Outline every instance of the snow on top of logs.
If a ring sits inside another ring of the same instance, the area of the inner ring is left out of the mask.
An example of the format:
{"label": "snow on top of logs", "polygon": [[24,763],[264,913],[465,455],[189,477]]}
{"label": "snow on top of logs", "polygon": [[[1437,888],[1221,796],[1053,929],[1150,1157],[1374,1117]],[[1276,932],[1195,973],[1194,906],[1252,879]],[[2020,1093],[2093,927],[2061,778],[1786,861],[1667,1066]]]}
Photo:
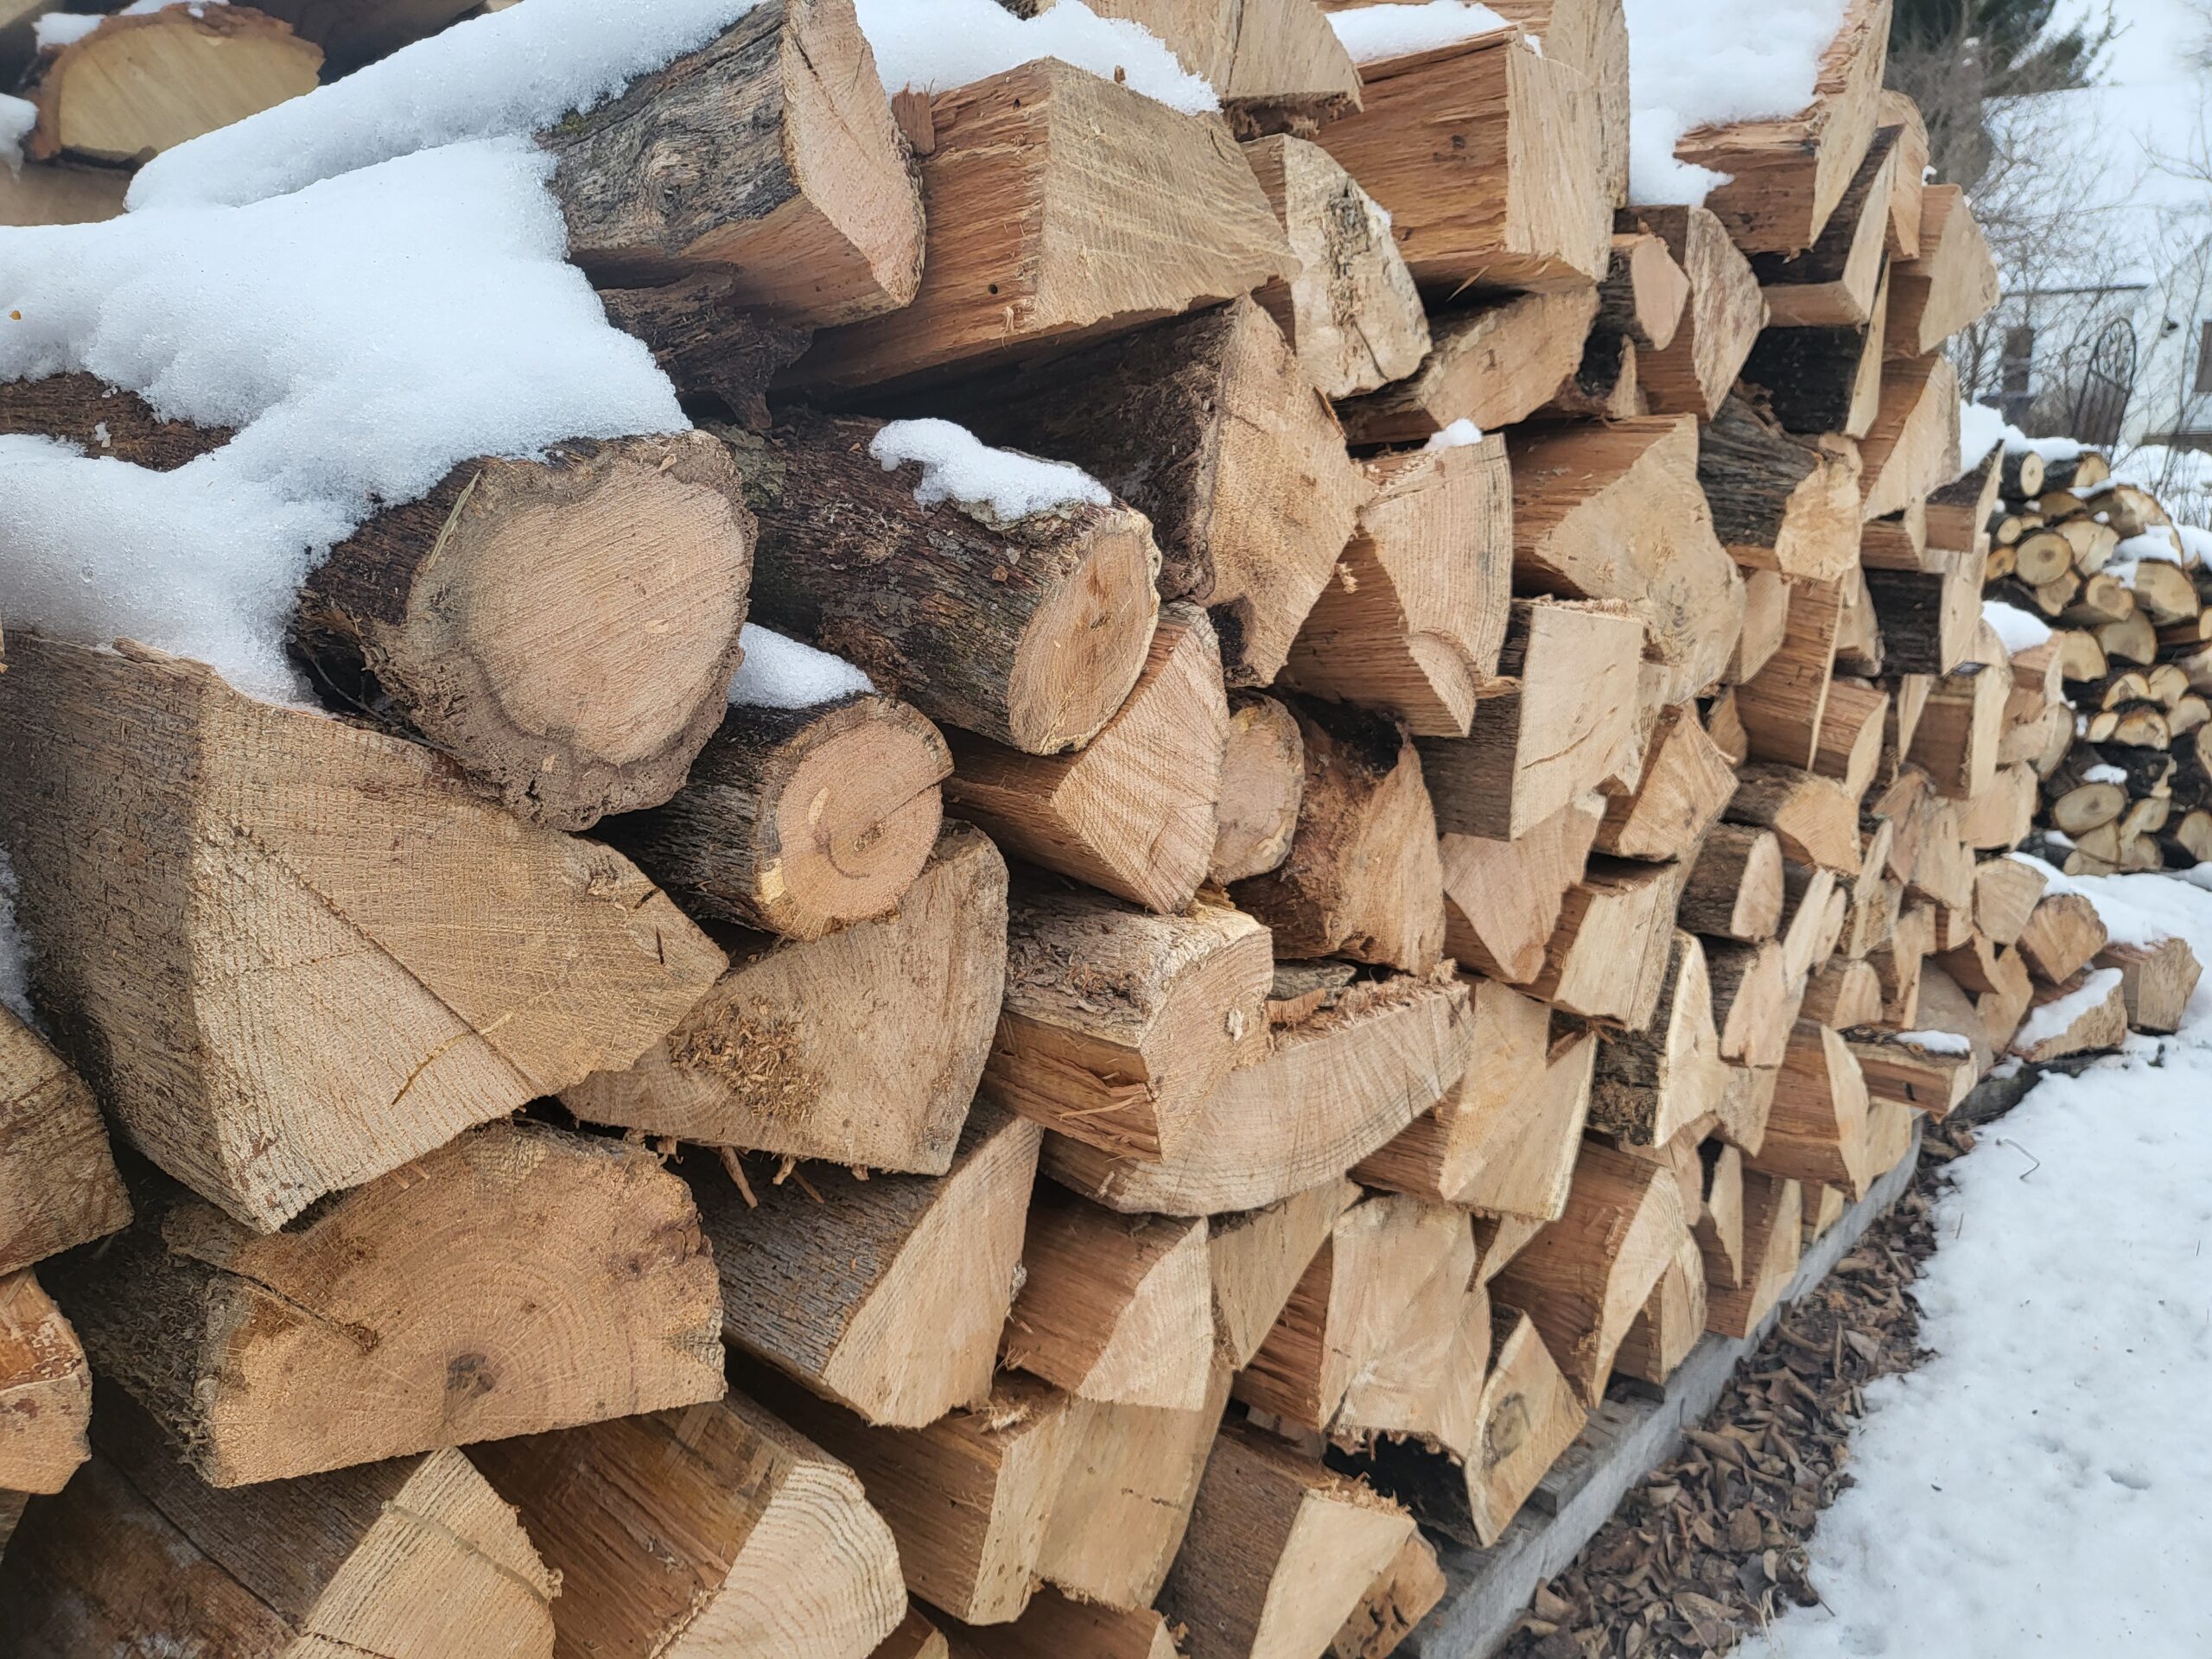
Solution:
{"label": "snow on top of logs", "polygon": [[13,170],[19,169],[22,161],[22,143],[36,124],[37,106],[29,100],[11,95],[0,94],[0,163]]}
{"label": "snow on top of logs", "polygon": [[754,624],[746,623],[740,636],[744,658],[728,688],[728,701],[732,705],[791,709],[812,707],[850,695],[872,693],[876,688],[868,675],[844,659]]}
{"label": "snow on top of logs", "polygon": [[950,501],[972,507],[983,506],[1003,523],[1071,505],[1112,505],[1112,496],[1106,487],[1078,467],[985,445],[964,427],[942,418],[890,421],[879,429],[869,444],[870,454],[888,472],[908,461],[919,466],[921,474],[912,493],[924,507]]}
{"label": "snow on top of logs", "polygon": [[1107,79],[1185,113],[1211,112],[1220,107],[1216,89],[1186,69],[1159,37],[1131,20],[1098,17],[1082,0],[1057,0],[1027,18],[1018,17],[994,0],[856,0],[856,12],[886,90],[938,92],[969,85],[1027,62],[1050,57]]}
{"label": "snow on top of logs", "polygon": [[54,11],[38,17],[34,29],[35,44],[39,51],[56,50],[80,41],[97,30],[111,16],[144,16],[165,10],[169,4],[189,3],[194,16],[203,14],[206,6],[227,4],[229,0],[134,0],[114,13]]}
{"label": "snow on top of logs", "polygon": [[1470,418],[1459,417],[1428,436],[1422,448],[1427,450],[1447,449],[1478,444],[1484,435],[1481,428]]}
{"label": "snow on top of logs", "polygon": [[1676,146],[1685,135],[1702,126],[1790,116],[1814,102],[1821,58],[1844,22],[1847,0],[1625,0],[1630,45],[1631,124],[1630,200],[1641,206],[1700,205],[1726,175],[1675,158]]}
{"label": "snow on top of logs", "polygon": [[2105,929],[2108,944],[2147,948],[2186,934],[2190,925],[2201,916],[2212,916],[2212,897],[2206,877],[2196,877],[2195,870],[2175,872],[2175,881],[2157,883],[2155,899],[2143,885],[2123,883],[2110,876],[2067,876],[2043,859],[2017,850],[2006,855],[2037,870],[2046,877],[2044,897],[2073,893],[2089,899]]}
{"label": "snow on top of logs", "polygon": [[2010,654],[2016,655],[2047,642],[2052,636],[2052,631],[2042,620],[2016,607],[1997,600],[1985,600],[1982,607],[1983,619],[1991,626]]}
{"label": "snow on top of logs", "polygon": [[[1510,22],[1489,6],[1469,0],[1426,0],[1426,3],[1382,3],[1331,12],[1327,21],[1355,63],[1366,64],[1427,51],[1511,28]],[[1539,38],[1531,35],[1529,43],[1541,51]]]}

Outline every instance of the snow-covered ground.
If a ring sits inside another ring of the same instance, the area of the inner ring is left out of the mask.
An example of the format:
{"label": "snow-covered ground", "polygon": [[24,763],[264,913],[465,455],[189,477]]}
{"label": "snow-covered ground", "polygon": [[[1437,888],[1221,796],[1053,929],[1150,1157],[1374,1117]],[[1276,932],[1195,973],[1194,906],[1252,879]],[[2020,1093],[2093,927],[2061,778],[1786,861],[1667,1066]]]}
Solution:
{"label": "snow-covered ground", "polygon": [[[1874,1656],[1981,1659],[2126,1652],[2133,1659],[2202,1659],[2212,1653],[2212,975],[2206,977],[2176,1039],[2131,1038],[2130,1050],[2074,1078],[2050,1076],[2013,1112],[1986,1128],[1938,1210],[1941,1244],[1916,1291],[1926,1313],[1921,1340],[1937,1355],[1919,1370],[1874,1383],[1850,1465],[1857,1482],[1821,1519],[1810,1548],[1823,1606],[1794,1611],[1741,1651],[1764,1659]],[[2079,883],[2128,927],[2154,915],[2212,963],[2212,893],[2169,876],[2134,875]]]}

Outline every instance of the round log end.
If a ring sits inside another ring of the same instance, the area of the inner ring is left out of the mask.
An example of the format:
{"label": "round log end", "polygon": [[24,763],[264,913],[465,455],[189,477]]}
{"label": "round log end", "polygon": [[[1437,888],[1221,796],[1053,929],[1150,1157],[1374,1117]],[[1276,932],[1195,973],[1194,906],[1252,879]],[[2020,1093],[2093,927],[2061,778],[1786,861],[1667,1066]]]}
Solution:
{"label": "round log end", "polygon": [[1007,690],[1008,723],[1013,747],[1029,753],[1049,754],[1084,747],[1122,707],[1146,664],[1160,607],[1156,583],[1160,558],[1146,519],[1132,510],[1097,509],[1084,554],[1052,590],[1042,596],[1017,649]]}

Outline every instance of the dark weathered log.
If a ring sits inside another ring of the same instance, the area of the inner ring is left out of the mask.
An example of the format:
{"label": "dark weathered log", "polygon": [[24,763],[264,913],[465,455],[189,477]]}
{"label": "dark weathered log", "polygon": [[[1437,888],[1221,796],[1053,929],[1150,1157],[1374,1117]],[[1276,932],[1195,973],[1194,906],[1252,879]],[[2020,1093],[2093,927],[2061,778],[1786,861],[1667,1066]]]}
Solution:
{"label": "dark weathered log", "polygon": [[1141,516],[1126,507],[1074,499],[1004,523],[986,503],[918,500],[918,467],[907,462],[888,470],[871,451],[881,423],[800,414],[761,441],[745,434],[728,435],[762,534],[755,601],[759,619],[857,664],[884,693],[904,697],[933,718],[1032,753],[1052,753],[1085,745],[1121,706],[1143,667],[1157,613],[1158,553]]}
{"label": "dark weathered log", "polygon": [[1886,277],[1872,319],[1865,325],[1771,329],[1762,333],[1742,366],[1743,378],[1768,391],[1775,416],[1789,431],[1810,434],[1835,431],[1853,436],[1863,436],[1872,424],[1879,399],[1886,297]]}
{"label": "dark weathered log", "polygon": [[1732,393],[1699,437],[1697,474],[1713,512],[1715,533],[1738,565],[1777,570],[1795,578],[1830,582],[1859,559],[1859,512],[1855,470],[1840,455],[1789,437],[1760,403],[1740,391]]}
{"label": "dark weathered log", "polygon": [[690,275],[662,286],[601,289],[598,294],[610,323],[643,342],[687,403],[711,397],[731,416],[753,430],[765,430],[771,423],[765,396],[776,374],[802,354],[811,339],[811,328],[766,317],[744,303],[740,280],[725,270]]}

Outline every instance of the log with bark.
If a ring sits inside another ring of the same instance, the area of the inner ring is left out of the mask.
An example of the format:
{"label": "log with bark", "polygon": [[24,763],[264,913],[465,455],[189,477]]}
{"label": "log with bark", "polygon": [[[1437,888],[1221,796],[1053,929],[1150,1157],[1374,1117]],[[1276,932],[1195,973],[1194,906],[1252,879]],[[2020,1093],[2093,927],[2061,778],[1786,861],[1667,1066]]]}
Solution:
{"label": "log with bark", "polygon": [[1688,413],[1709,421],[1719,412],[1767,322],[1767,304],[1755,273],[1716,215],[1702,207],[1636,208],[1628,217],[1662,239],[1671,257],[1688,279],[1689,296],[1672,342],[1639,356],[1639,380],[1655,411]]}
{"label": "log with bark", "polygon": [[1356,445],[1421,442],[1463,419],[1486,432],[1522,421],[1538,410],[1578,372],[1598,307],[1596,294],[1586,287],[1496,298],[1437,309],[1430,320],[1432,347],[1416,371],[1398,383],[1343,404],[1338,410],[1350,441]]}
{"label": "log with bark", "polygon": [[1777,327],[1849,326],[1866,323],[1880,286],[1896,175],[1900,158],[1896,149],[1898,129],[1878,129],[1856,172],[1813,245],[1796,256],[1762,253],[1752,259],[1768,302],[1770,324]]}
{"label": "log with bark", "polygon": [[1785,432],[1756,397],[1740,391],[1731,393],[1699,437],[1698,477],[1713,512],[1715,531],[1732,559],[1746,570],[1773,570],[1795,580],[1833,582],[1860,557],[1859,465],[1856,448],[1838,440],[1802,442]]}
{"label": "log with bark", "polygon": [[90,1455],[86,1433],[92,1406],[92,1375],[75,1331],[30,1270],[0,1274],[0,1397],[8,1402],[4,1417],[0,1417],[0,1551],[5,1550],[28,1497],[61,1492]]}

